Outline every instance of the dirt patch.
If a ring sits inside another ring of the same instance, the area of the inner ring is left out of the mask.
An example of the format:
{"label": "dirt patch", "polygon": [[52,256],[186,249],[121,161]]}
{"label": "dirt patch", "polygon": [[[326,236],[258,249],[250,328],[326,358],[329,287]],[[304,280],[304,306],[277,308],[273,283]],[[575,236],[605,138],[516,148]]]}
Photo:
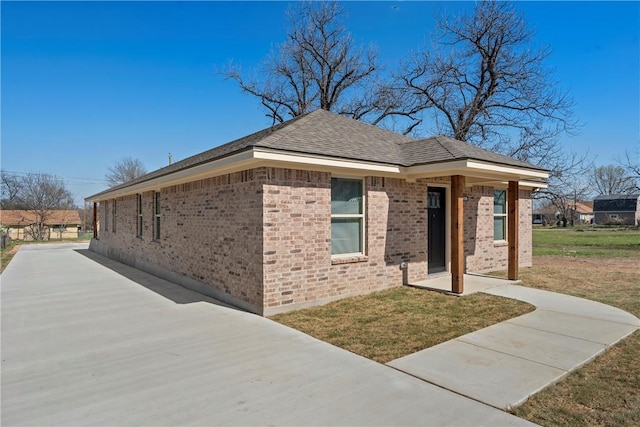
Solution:
{"label": "dirt patch", "polygon": [[[551,268],[555,270],[559,268],[579,269],[585,273],[588,269],[590,274],[600,272],[614,272],[640,274],[640,263],[638,259],[630,258],[579,258],[569,257],[547,256],[537,256],[535,259],[535,268]],[[640,283],[640,278],[637,279]]]}

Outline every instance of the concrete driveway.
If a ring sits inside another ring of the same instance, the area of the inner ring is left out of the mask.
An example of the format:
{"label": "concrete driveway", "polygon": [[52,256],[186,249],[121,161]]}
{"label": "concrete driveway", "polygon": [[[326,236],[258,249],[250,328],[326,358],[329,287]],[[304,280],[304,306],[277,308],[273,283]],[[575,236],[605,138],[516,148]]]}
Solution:
{"label": "concrete driveway", "polygon": [[526,421],[441,388],[387,366],[366,359],[260,317],[233,309],[183,288],[89,252],[83,244],[25,245],[0,277],[2,296],[2,368],[1,425],[391,425],[529,425]]}

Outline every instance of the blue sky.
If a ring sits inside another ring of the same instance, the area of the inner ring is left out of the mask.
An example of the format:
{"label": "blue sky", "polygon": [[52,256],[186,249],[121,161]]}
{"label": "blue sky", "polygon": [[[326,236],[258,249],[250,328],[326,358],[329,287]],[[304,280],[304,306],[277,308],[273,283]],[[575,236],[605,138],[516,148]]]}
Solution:
{"label": "blue sky", "polygon": [[[170,151],[176,161],[269,126],[269,122],[257,101],[215,73],[231,59],[246,71],[254,69],[272,48],[283,41],[288,27],[284,15],[288,2],[15,2],[1,1],[1,69],[2,169],[14,172],[47,172],[62,176],[77,200],[106,188],[103,178],[108,166],[125,155],[141,159],[150,171],[166,165]],[[548,65],[555,69],[555,77],[575,99],[575,115],[584,124],[578,135],[562,137],[561,144],[577,152],[589,151],[599,165],[614,163],[626,150],[640,152],[640,2],[526,2],[517,4],[530,26],[537,30],[536,43],[552,47]],[[380,59],[390,65],[425,45],[433,26],[435,12],[470,10],[474,4],[465,2],[346,2],[347,26],[357,43],[377,45]]]}

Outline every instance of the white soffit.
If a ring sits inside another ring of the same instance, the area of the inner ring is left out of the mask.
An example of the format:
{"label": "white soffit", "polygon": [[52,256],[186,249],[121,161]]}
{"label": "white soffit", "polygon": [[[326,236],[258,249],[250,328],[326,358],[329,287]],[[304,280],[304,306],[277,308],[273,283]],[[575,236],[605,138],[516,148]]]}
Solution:
{"label": "white soffit", "polygon": [[360,171],[364,175],[370,175],[373,173],[390,174],[395,176],[404,174],[403,167],[397,165],[385,164],[370,162],[345,159],[338,159],[330,157],[307,154],[288,153],[276,150],[272,150],[259,148],[253,148],[254,158],[267,162],[267,165],[276,165],[283,167],[294,168],[298,166],[315,170],[334,170],[338,169],[342,170],[346,169],[354,171]]}
{"label": "white soffit", "polygon": [[345,173],[361,176],[372,175],[410,179],[457,175],[469,176],[469,181],[491,183],[518,179],[523,187],[546,188],[546,183],[538,182],[548,178],[548,173],[541,171],[470,160],[465,160],[408,167],[395,165],[335,158],[316,155],[294,153],[262,148],[253,149],[174,172],[116,190],[108,191],[98,195],[89,197],[86,201],[95,202],[150,191],[157,191],[162,188],[263,166],[271,167],[294,168]]}
{"label": "white soffit", "polygon": [[415,166],[406,168],[406,173],[416,178],[425,177],[448,176],[457,174],[491,181],[498,180],[500,181],[517,179],[542,180],[548,178],[548,172],[533,169],[529,169],[513,166],[496,164],[473,160],[460,160],[456,161]]}

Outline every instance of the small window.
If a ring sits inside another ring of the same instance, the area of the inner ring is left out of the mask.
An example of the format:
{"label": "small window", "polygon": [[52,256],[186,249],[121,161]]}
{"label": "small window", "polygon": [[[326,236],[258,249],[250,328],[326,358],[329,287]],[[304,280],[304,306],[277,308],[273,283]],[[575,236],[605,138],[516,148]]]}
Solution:
{"label": "small window", "polygon": [[142,194],[137,194],[137,217],[136,236],[138,237],[142,237],[143,224],[142,205]]}
{"label": "small window", "polygon": [[117,214],[117,203],[115,199],[113,200],[112,213],[112,232],[114,233],[116,232]]}
{"label": "small window", "polygon": [[619,214],[609,214],[609,219],[619,219]]}
{"label": "small window", "polygon": [[430,209],[437,209],[441,208],[440,192],[430,192],[432,191],[428,192],[428,206],[426,206]]}
{"label": "small window", "polygon": [[498,241],[502,240],[506,240],[507,213],[506,206],[507,206],[506,199],[506,190],[494,190],[494,240]]}
{"label": "small window", "polygon": [[109,227],[108,228],[109,222],[109,203],[110,202],[106,201],[104,203],[104,231],[107,232]]}
{"label": "small window", "polygon": [[159,241],[161,236],[160,231],[160,214],[161,192],[155,192],[154,203],[154,240]]}
{"label": "small window", "polygon": [[365,232],[364,225],[364,202],[363,181],[359,179],[332,178],[331,183],[331,255],[359,254],[364,254],[364,238]]}

